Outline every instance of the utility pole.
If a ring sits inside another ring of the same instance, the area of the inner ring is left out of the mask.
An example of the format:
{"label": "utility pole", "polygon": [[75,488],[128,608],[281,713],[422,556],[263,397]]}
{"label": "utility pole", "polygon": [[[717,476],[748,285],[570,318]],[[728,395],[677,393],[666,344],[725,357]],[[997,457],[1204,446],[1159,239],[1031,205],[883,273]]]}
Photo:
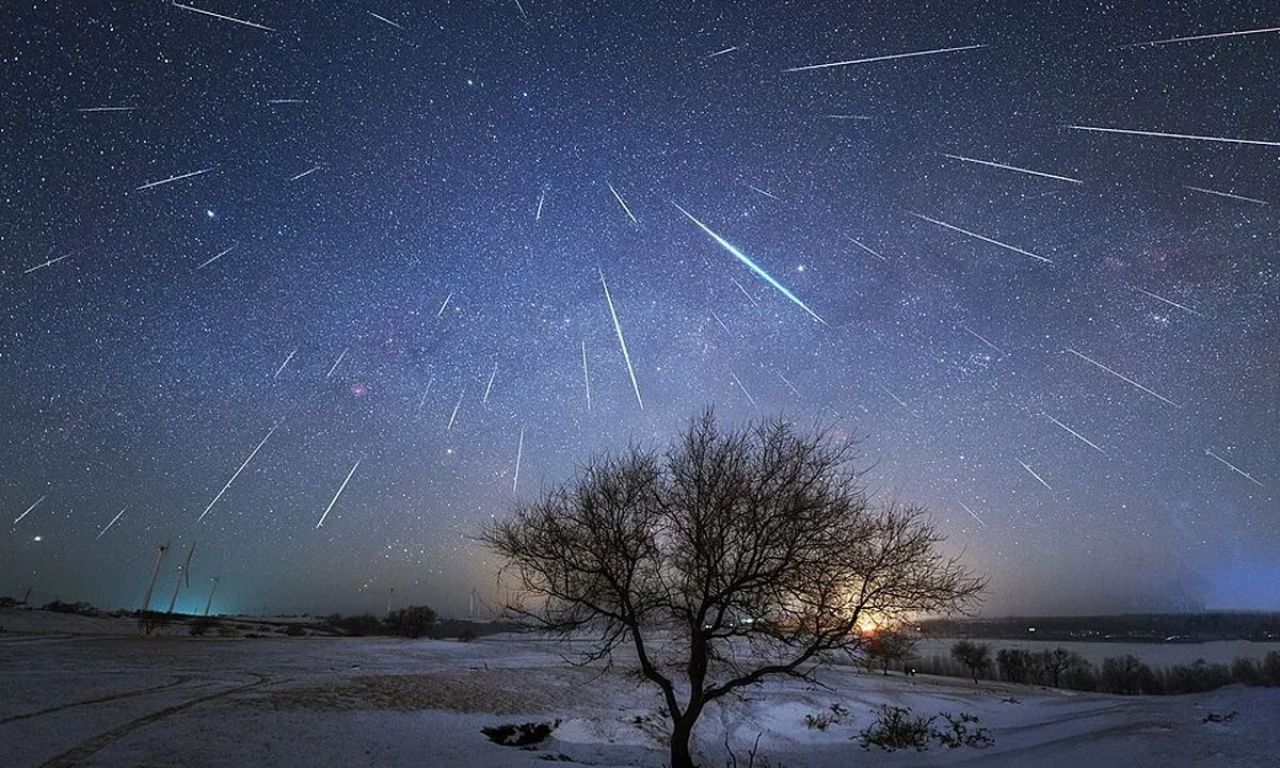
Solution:
{"label": "utility pole", "polygon": [[386,614],[390,615],[392,608],[392,604],[394,596],[395,586],[390,587],[388,599],[387,603]]}
{"label": "utility pole", "polygon": [[167,542],[158,546],[158,552],[152,575],[140,610],[145,612],[149,610],[154,588],[163,559],[171,543]]}

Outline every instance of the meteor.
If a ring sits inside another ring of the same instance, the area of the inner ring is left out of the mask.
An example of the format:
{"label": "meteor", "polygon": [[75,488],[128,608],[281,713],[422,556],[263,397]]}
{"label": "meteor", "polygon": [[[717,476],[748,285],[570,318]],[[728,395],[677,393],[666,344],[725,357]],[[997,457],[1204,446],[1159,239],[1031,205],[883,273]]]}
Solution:
{"label": "meteor", "polygon": [[55,258],[34,266],[25,270],[22,274],[29,274],[52,265],[68,257],[73,254],[67,254],[62,256]]}
{"label": "meteor", "polygon": [[639,405],[642,411],[644,407],[633,366],[626,344],[623,332],[619,322],[603,272],[598,267],[598,271],[612,320],[619,343]]}
{"label": "meteor", "polygon": [[304,104],[309,103],[309,100],[292,98],[281,98],[279,99],[269,99],[266,103],[270,105],[291,104]]}
{"label": "meteor", "polygon": [[1046,263],[1053,263],[1050,259],[1038,255],[1016,247],[984,236],[918,213],[908,212],[913,216],[965,235],[1006,249],[1020,254],[1025,255]]}
{"label": "meteor", "polygon": [[278,428],[278,424],[273,426],[240,466],[197,519],[198,522],[202,521],[212,508],[256,454],[265,443]]}
{"label": "meteor", "polygon": [[963,329],[972,336],[976,338],[988,347],[1000,354],[1004,354],[1003,350],[1002,350],[987,339],[974,331],[967,326],[962,324]]}
{"label": "meteor", "polygon": [[1205,448],[1205,454],[1213,458],[1256,485],[1264,488],[1263,484],[1230,462],[1215,453],[1211,449]]}
{"label": "meteor", "polygon": [[539,196],[535,214],[535,221],[539,221],[541,217],[543,209],[546,193],[544,189]]}
{"label": "meteor", "polygon": [[1201,313],[1183,305],[1165,298],[1136,286],[1132,286],[1136,290],[1143,294],[1169,305],[1183,310],[1197,316],[1202,316]]}
{"label": "meteor", "polygon": [[263,25],[241,19],[212,12],[176,2],[171,3],[177,8],[232,22],[246,26],[274,33],[274,29]]}
{"label": "meteor", "polygon": [[767,282],[791,301],[803,309],[811,316],[823,325],[827,325],[826,321],[818,315],[788,289],[776,280],[765,270],[755,262],[676,203],[672,202],[672,204],[723,248]]}
{"label": "meteor", "polygon": [[1052,487],[1028,465],[1020,460],[1017,462],[1034,478],[1047,489],[1052,490]]}
{"label": "meteor", "polygon": [[441,317],[443,313],[449,304],[453,294],[451,290],[440,307],[438,311],[436,316],[437,318]]}
{"label": "meteor", "polygon": [[498,367],[496,360],[493,369],[487,383],[482,399],[482,403],[486,403],[495,379]]}
{"label": "meteor", "polygon": [[757,300],[734,278],[730,277],[730,279],[739,290],[746,296],[753,306],[758,306]]}
{"label": "meteor", "polygon": [[216,255],[197,266],[197,271],[219,259],[232,251],[238,246],[238,241]]}
{"label": "meteor", "polygon": [[1083,180],[1028,169],[1015,166],[950,154],[943,154],[947,158],[1026,174],[1058,180],[1075,184],[1083,184]]}
{"label": "meteor", "polygon": [[895,401],[910,414],[914,417],[919,418],[919,416],[908,404],[892,391],[885,386],[881,385],[881,389],[885,391]]}
{"label": "meteor", "polygon": [[986,526],[985,522],[971,509],[961,501],[958,500],[955,502],[985,528]]}
{"label": "meteor", "polygon": [[606,183],[609,189],[626,214],[633,223],[638,223],[636,218],[620,195],[612,185],[611,183],[607,182]]}
{"label": "meteor", "polygon": [[452,427],[454,424],[464,396],[465,387],[460,393],[447,425],[446,431],[451,431]]}
{"label": "meteor", "polygon": [[80,108],[74,111],[82,113],[97,113],[134,111],[138,107],[120,106],[100,106],[96,107]]}
{"label": "meteor", "polygon": [[415,417],[420,413],[431,390],[435,377],[431,376],[426,387],[425,387],[419,403],[415,412]]}
{"label": "meteor", "polygon": [[739,50],[739,46],[734,46],[728,47],[714,52],[708,55],[707,58],[713,58],[721,56],[729,53],[735,51]]}
{"label": "meteor", "polygon": [[775,200],[781,200],[777,196],[765,190],[750,184],[745,184],[748,188],[762,195]]}
{"label": "meteor", "polygon": [[1151,131],[1076,125],[1066,125],[1072,129],[1093,132],[1131,135],[1199,141],[1261,146],[1280,147],[1280,142],[1199,135]]}
{"label": "meteor", "polygon": [[294,356],[296,354],[297,348],[290,352],[273,376],[273,380],[276,380],[280,374],[285,368]]}
{"label": "meteor", "polygon": [[319,529],[323,524],[329,513],[342,493],[362,460],[357,460],[344,480],[333,498],[319,520],[316,525],[316,529]]}
{"label": "meteor", "polygon": [[792,393],[798,397],[802,395],[787,377],[780,372],[777,372],[779,377],[790,390]]}
{"label": "meteor", "polygon": [[731,371],[730,375],[734,381],[741,390],[753,407],[759,407],[755,400],[737,376]]}
{"label": "meteor", "polygon": [[13,525],[15,525],[23,519],[43,501],[47,498],[47,494],[40,497],[13,521]]}
{"label": "meteor", "polygon": [[714,310],[712,309],[711,314],[715,320],[724,331],[732,336],[732,333],[728,327],[724,322]]}
{"label": "meteor", "polygon": [[1195,186],[1184,185],[1184,188],[1202,193],[1230,199],[1242,201],[1260,205],[1270,205],[1267,201],[1226,192],[1223,192]]}
{"label": "meteor", "polygon": [[830,113],[819,115],[819,116],[826,119],[843,120],[856,120],[863,121],[873,119],[869,116],[852,114],[839,114]]}
{"label": "meteor", "polygon": [[403,27],[399,24],[374,12],[367,10],[367,13],[376,19],[403,31]]}
{"label": "meteor", "polygon": [[581,355],[583,375],[585,388],[587,411],[591,412],[591,393],[589,373],[585,343],[585,338],[581,343]]}
{"label": "meteor", "polygon": [[192,172],[187,173],[174,176],[164,179],[145,183],[140,186],[135,188],[135,191],[140,191],[164,185],[173,182],[201,175],[211,171],[215,170],[217,166],[211,167]]}
{"label": "meteor", "polygon": [[128,507],[121,510],[100,532],[95,539],[100,539],[121,517],[127,509]]}
{"label": "meteor", "polygon": [[866,252],[881,260],[887,262],[887,259],[882,255],[851,236],[845,235],[845,237]]}
{"label": "meteor", "polygon": [[526,428],[522,425],[519,440],[512,487],[513,495],[517,492],[518,483],[522,458],[524,437]]}
{"label": "meteor", "polygon": [[1188,36],[1126,44],[1117,47],[1126,48],[1148,46],[1154,46],[1195,41],[1280,32],[1280,27],[1271,27],[1246,30]]}
{"label": "meteor", "polygon": [[1097,367],[1141,390],[1155,397],[1163,402],[1176,408],[1181,408],[1181,406],[1165,397],[1108,367],[1068,347],[1065,351],[1071,353]]}
{"label": "meteor", "polygon": [[1042,415],[1056,425],[1070,434],[1077,439],[1083,442],[1095,450],[1105,455],[1105,451],[1082,435],[1055,418],[1042,411]]}
{"label": "meteor", "polygon": [[330,379],[333,374],[344,358],[350,348],[348,347],[343,350],[335,361],[326,375],[326,380]]}
{"label": "meteor", "polygon": [[305,177],[319,170],[322,167],[319,165],[315,165],[315,166],[290,178],[289,181],[291,182]]}
{"label": "meteor", "polygon": [[949,53],[984,48],[986,45],[970,45],[966,46],[953,47],[887,55],[858,59],[795,67],[781,70],[785,73],[807,71],[884,61]]}

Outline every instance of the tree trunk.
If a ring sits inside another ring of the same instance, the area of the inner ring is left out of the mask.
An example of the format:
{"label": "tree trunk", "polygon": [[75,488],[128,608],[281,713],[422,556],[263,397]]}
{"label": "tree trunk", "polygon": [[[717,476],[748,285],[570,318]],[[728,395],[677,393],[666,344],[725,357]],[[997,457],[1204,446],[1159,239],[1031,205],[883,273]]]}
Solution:
{"label": "tree trunk", "polygon": [[681,718],[675,722],[670,739],[671,768],[696,768],[690,752],[690,742],[694,723],[686,718]]}

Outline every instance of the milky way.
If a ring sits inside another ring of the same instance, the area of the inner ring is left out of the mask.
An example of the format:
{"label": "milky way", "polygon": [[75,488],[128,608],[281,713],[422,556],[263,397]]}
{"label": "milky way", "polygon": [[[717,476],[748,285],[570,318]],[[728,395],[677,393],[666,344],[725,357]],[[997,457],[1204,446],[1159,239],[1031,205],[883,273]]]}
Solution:
{"label": "milky way", "polygon": [[174,583],[178,553],[199,542],[179,608],[201,609],[216,575],[215,611],[382,609],[388,594],[464,612],[472,589],[493,597],[495,562],[470,539],[478,525],[571,473],[590,453],[632,441],[661,444],[707,404],[733,423],[778,413],[858,440],[873,494],[926,503],[956,552],[992,579],[988,613],[1227,607],[1280,608],[1280,228],[1280,103],[1272,93],[1280,52],[1274,3],[1127,4],[1066,10],[1046,4],[414,2],[349,3],[208,1],[22,5],[4,12],[0,148],[0,592],[137,607],[160,544],[173,542],[161,585]]}

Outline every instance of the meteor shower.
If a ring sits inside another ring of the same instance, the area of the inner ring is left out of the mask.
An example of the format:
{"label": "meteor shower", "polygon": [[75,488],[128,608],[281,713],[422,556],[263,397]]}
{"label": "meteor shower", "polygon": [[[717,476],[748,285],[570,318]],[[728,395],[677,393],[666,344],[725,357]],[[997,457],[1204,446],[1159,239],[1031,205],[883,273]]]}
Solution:
{"label": "meteor shower", "polygon": [[1280,100],[1280,6],[1247,0],[1133,2],[405,0],[106,0],[68,4],[38,0],[0,7],[0,764],[5,768],[350,768],[587,766],[657,768],[1238,767],[1280,766]]}

